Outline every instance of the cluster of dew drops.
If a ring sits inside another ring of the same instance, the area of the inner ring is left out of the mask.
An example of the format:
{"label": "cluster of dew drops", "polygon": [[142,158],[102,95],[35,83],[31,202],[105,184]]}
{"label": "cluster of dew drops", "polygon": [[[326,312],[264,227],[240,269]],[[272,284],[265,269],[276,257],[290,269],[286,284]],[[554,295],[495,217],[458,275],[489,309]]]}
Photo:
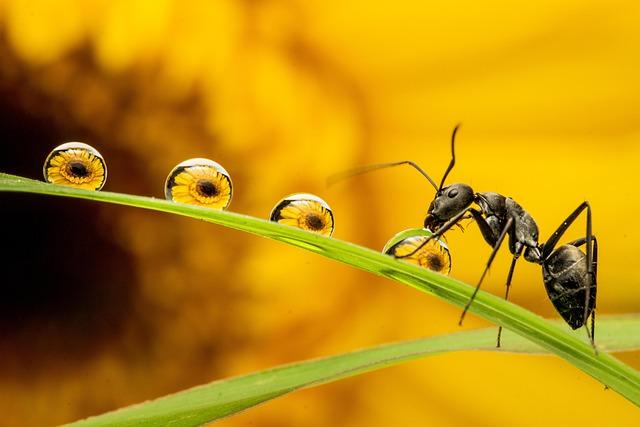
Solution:
{"label": "cluster of dew drops", "polygon": [[[230,175],[224,167],[215,161],[204,158],[192,158],[179,163],[169,173],[165,181],[164,190],[166,199],[170,201],[220,210],[227,209],[233,196],[233,184]],[[49,183],[89,190],[99,191],[104,186],[107,176],[107,167],[103,156],[92,146],[79,142],[68,142],[53,149],[46,159],[43,169],[44,178]],[[323,199],[315,195],[307,193],[296,193],[287,196],[278,201],[269,216],[271,221],[291,226],[330,237],[333,233],[335,225],[333,211]],[[424,244],[430,234],[423,229],[409,229],[397,234],[384,246],[383,253],[447,275],[452,267],[449,251],[445,243],[437,239],[433,239]]]}

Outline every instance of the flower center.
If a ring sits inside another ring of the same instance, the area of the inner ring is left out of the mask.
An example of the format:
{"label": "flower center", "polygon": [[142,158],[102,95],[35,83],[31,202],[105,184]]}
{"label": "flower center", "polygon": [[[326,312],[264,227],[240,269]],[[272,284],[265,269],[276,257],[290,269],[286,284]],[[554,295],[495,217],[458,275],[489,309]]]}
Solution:
{"label": "flower center", "polygon": [[89,170],[83,162],[77,160],[73,160],[68,163],[67,170],[69,174],[76,177],[81,178],[87,177],[89,174]]}
{"label": "flower center", "polygon": [[435,271],[439,271],[443,269],[444,265],[442,258],[437,254],[433,253],[429,253],[425,255],[426,261],[426,263],[429,268]]}
{"label": "flower center", "polygon": [[201,195],[208,198],[216,196],[218,193],[218,189],[215,184],[208,180],[201,180],[197,182],[196,187],[197,192]]}
{"label": "flower center", "polygon": [[314,213],[310,213],[306,215],[305,220],[307,226],[311,229],[315,231],[320,230],[324,227],[324,222],[323,220],[318,214]]}

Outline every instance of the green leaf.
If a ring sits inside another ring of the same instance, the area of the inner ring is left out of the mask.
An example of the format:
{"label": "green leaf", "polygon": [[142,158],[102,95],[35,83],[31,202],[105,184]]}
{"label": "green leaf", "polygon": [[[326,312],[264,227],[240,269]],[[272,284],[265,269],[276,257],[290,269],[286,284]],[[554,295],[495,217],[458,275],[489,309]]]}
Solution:
{"label": "green leaf", "polygon": [[[0,191],[26,192],[79,198],[138,207],[191,217],[285,242],[382,276],[390,278],[461,307],[465,305],[474,290],[471,286],[449,277],[399,261],[374,251],[336,239],[329,238],[264,220],[226,211],[217,211],[146,197],[107,192],[93,192],[54,185],[19,177],[0,173]],[[564,359],[622,395],[640,407],[640,373],[602,350],[596,354],[589,345],[567,330],[526,310],[489,293],[480,291],[470,309],[471,312],[519,335]]]}
{"label": "green leaf", "polygon": [[[299,389],[318,385],[430,355],[461,350],[477,350],[524,353],[547,353],[540,347],[523,338],[506,331],[503,335],[504,346],[499,349],[495,349],[496,329],[490,328],[396,343],[364,349],[348,353],[281,366],[266,370],[215,382],[193,388],[155,400],[117,410],[109,413],[73,423],[68,426],[154,426],[158,425],[193,426],[222,418]],[[600,318],[599,323],[599,342],[601,347],[614,351],[626,351],[640,348],[640,335],[634,332],[640,329],[640,315]]]}

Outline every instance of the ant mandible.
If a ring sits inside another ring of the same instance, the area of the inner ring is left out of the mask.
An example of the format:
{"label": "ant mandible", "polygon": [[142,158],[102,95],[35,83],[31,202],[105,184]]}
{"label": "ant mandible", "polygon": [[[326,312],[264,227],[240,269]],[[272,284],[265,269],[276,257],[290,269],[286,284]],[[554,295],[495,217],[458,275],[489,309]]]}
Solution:
{"label": "ant mandible", "polygon": [[[430,240],[438,238],[463,219],[471,219],[476,222],[484,239],[493,249],[471,297],[464,308],[459,320],[460,326],[473,301],[505,237],[509,235],[509,250],[513,256],[506,282],[505,299],[509,299],[509,291],[516,264],[521,255],[529,262],[541,265],[546,292],[557,311],[573,330],[584,325],[592,345],[595,350],[595,318],[597,278],[597,239],[592,233],[591,207],[587,201],[582,202],[562,223],[545,243],[538,242],[538,227],[532,216],[511,198],[494,192],[476,193],[468,184],[458,183],[444,186],[445,181],[455,164],[455,137],[460,125],[456,125],[451,136],[451,160],[438,187],[432,178],[414,162],[406,161],[369,165],[335,175],[333,181],[379,169],[405,165],[411,166],[423,175],[436,190],[436,194],[428,209],[423,226],[435,233],[412,252],[399,258],[411,256]],[[558,241],[575,220],[586,209],[586,236],[556,248]],[[501,326],[499,327],[496,346],[500,348]],[[591,316],[591,331],[587,325],[587,320]],[[586,244],[586,254],[579,248]]]}

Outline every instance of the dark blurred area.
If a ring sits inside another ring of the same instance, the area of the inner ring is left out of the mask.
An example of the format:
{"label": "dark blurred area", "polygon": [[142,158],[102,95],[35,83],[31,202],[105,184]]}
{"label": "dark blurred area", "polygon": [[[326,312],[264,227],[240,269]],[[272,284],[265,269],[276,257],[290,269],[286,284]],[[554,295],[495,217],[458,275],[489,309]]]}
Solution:
{"label": "dark blurred area", "polygon": [[[0,352],[3,362],[0,367],[2,377],[25,377],[41,375],[53,365],[77,364],[92,356],[119,336],[135,314],[133,300],[137,291],[136,275],[130,255],[110,238],[109,224],[101,220],[107,207],[95,204],[49,199],[27,194],[4,194],[0,206],[0,222],[5,225],[2,234],[3,283],[0,289]],[[5,37],[0,38],[0,128],[0,170],[40,180],[42,172],[40,161],[53,147],[70,137],[80,140],[92,140],[93,132],[75,121],[65,105],[44,93],[30,82],[25,69],[8,48]],[[41,355],[47,355],[48,365],[41,364]]]}
{"label": "dark blurred area", "polygon": [[[152,260],[175,270],[181,256],[169,246],[156,248],[145,233],[122,232],[126,209],[117,206],[25,194],[4,193],[0,205],[0,221],[5,225],[2,234],[2,285],[0,289],[0,373],[6,383],[20,384],[32,390],[50,381],[53,388],[68,386],[69,380],[100,369],[95,367],[106,358],[116,364],[139,365],[142,373],[154,365],[158,357],[165,358],[162,337],[171,336],[163,325],[174,320],[172,312],[180,310],[179,304],[168,309],[141,290],[140,267],[146,255],[128,246],[127,237],[139,238],[148,251],[162,251],[165,256],[151,255]],[[131,74],[112,79],[98,69],[86,45],[67,53],[63,61],[37,67],[30,66],[15,56],[2,32],[0,42],[0,171],[42,180],[42,161],[55,146],[68,141],[83,141],[99,148],[107,160],[109,171],[106,188],[137,194],[162,195],[162,178],[154,177],[141,153],[149,153],[169,168],[173,159],[162,159],[162,149],[148,151],[150,140],[138,126],[131,130],[131,116],[137,113],[158,121],[184,114],[192,119],[198,115],[198,98],[189,95],[178,100],[162,101],[144,87],[155,85],[147,77]],[[114,394],[97,399],[86,396],[86,403],[62,395],[45,397],[49,402],[64,398],[71,406],[55,415],[35,410],[26,416],[18,410],[15,415],[29,425],[39,425],[42,420],[69,420],[68,412],[98,413],[113,408]],[[175,359],[185,358],[211,379],[216,341],[215,327],[205,332],[212,337],[205,343],[196,335],[191,344],[183,343],[186,353],[173,349]],[[175,243],[180,234],[174,220],[151,213],[142,213],[143,217],[157,218],[165,232],[164,237]],[[130,379],[119,368],[102,373],[103,384],[129,383]],[[203,379],[194,371],[197,380],[182,372],[173,374],[178,381],[164,391],[196,384]],[[193,134],[204,135],[196,120],[188,126]],[[18,425],[11,414],[7,414],[6,425]],[[140,141],[140,145],[130,144],[131,134]],[[138,383],[137,388],[154,387],[154,380],[147,385]],[[161,294],[163,289],[158,286],[150,292]],[[234,339],[231,332],[221,340]],[[135,219],[139,213],[128,212]],[[147,149],[140,149],[147,141]]]}

